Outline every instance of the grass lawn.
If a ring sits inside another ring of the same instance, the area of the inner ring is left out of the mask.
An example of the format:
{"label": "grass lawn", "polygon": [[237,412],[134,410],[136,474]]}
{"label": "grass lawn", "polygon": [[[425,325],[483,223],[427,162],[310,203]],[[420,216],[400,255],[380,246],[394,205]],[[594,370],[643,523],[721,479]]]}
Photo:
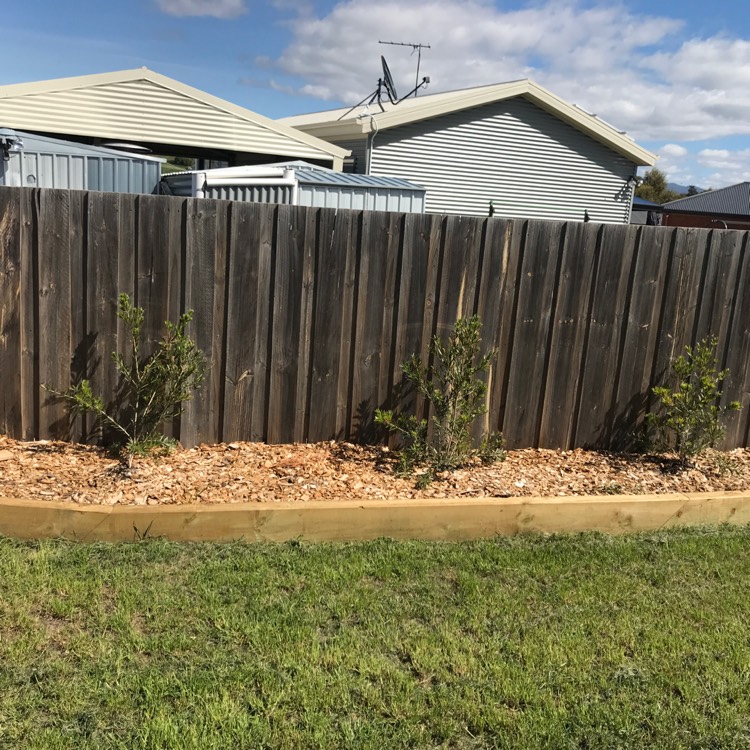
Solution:
{"label": "grass lawn", "polygon": [[174,544],[155,540],[128,544],[26,543],[0,539],[0,748],[98,748],[434,748],[746,748],[750,746],[750,529],[733,527],[613,538],[596,535],[514,538],[463,544],[382,542],[337,545]]}

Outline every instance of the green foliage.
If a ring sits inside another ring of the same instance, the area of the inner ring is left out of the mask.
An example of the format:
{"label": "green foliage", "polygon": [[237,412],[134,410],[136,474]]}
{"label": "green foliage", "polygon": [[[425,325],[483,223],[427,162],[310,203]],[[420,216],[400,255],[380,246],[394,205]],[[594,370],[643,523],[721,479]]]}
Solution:
{"label": "green foliage", "polygon": [[404,472],[412,471],[417,465],[427,467],[427,473],[420,476],[420,484],[426,483],[438,472],[464,466],[475,456],[486,462],[501,460],[504,456],[502,435],[495,433],[485,436],[480,449],[474,449],[470,429],[474,420],[485,413],[486,384],[476,376],[487,370],[495,354],[490,352],[475,363],[479,352],[481,323],[477,315],[467,319],[459,319],[451,336],[445,344],[438,335],[433,338],[430,348],[431,365],[424,365],[418,356],[414,355],[401,366],[407,382],[431,405],[432,413],[430,421],[390,410],[376,410],[375,421],[393,433],[400,434],[405,441],[399,453],[399,468]]}
{"label": "green foliage", "polygon": [[195,159],[186,157],[181,157],[167,156],[165,161],[162,165],[162,173],[166,174],[195,169]]}
{"label": "green foliage", "polygon": [[640,198],[651,201],[658,204],[662,204],[683,197],[678,193],[669,189],[667,178],[664,172],[656,168],[652,168],[645,176],[642,183],[636,188],[635,195]]}
{"label": "green foliage", "polygon": [[602,494],[609,495],[617,495],[624,494],[625,490],[622,484],[618,482],[613,481],[609,481],[601,484],[598,489]]}
{"label": "green foliage", "polygon": [[717,472],[720,476],[735,474],[739,473],[741,465],[737,459],[726,453],[716,451],[710,457],[711,462]]}
{"label": "green foliage", "polygon": [[192,318],[192,311],[185,312],[176,323],[165,321],[166,333],[151,355],[144,356],[142,337],[144,310],[133,305],[128,294],[120,294],[117,314],[127,329],[129,350],[126,356],[114,351],[111,358],[120,377],[123,407],[114,414],[108,412],[102,397],[93,393],[90,382],[85,379],[59,395],[68,401],[74,413],[93,413],[99,424],[110,428],[115,434],[114,445],[124,448],[129,455],[142,455],[155,451],[165,451],[173,447],[175,441],[162,435],[163,422],[181,414],[183,403],[191,398],[193,390],[200,386],[205,376],[205,357],[184,330]]}
{"label": "green foliage", "polygon": [[483,464],[490,465],[502,461],[506,458],[505,443],[503,435],[498,432],[493,432],[483,436],[481,443],[477,451],[477,455]]}
{"label": "green foliage", "polygon": [[183,167],[186,169],[193,169],[195,166],[195,159],[187,157],[171,157],[168,161],[178,166]]}
{"label": "green foliage", "polygon": [[716,336],[700,341],[694,348],[686,345],[685,352],[672,363],[672,375],[677,382],[675,391],[664,385],[653,388],[653,393],[660,400],[660,412],[647,415],[648,424],[655,429],[660,448],[674,448],[683,463],[687,463],[692,457],[700,454],[720,440],[725,432],[720,420],[726,412],[742,409],[740,403],[735,401],[725,406],[719,405],[723,381],[729,375],[729,370],[718,371],[715,352],[717,344]]}

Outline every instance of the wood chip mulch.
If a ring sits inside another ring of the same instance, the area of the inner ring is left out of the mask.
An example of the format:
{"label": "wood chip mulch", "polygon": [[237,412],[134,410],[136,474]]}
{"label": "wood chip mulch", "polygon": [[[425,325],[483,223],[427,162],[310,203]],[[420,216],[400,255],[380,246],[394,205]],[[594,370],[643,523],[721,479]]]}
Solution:
{"label": "wood chip mulch", "polygon": [[673,457],[630,455],[580,450],[511,450],[503,463],[446,472],[424,489],[416,489],[414,478],[395,476],[393,455],[387,448],[338,443],[271,445],[256,443],[233,443],[180,449],[162,458],[137,458],[129,468],[97,447],[53,441],[20,442],[0,435],[0,497],[70,501],[81,504],[131,504],[140,505],[200,503],[283,502],[355,499],[360,501],[417,498],[603,495],[744,490],[750,488],[750,449],[739,449],[726,453],[710,451],[690,468],[679,467]]}

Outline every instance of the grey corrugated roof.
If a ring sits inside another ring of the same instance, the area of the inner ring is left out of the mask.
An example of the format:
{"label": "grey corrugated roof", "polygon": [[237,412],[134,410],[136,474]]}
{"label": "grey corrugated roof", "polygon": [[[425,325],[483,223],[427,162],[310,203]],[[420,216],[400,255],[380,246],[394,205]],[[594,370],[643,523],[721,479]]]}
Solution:
{"label": "grey corrugated roof", "polygon": [[[414,193],[426,193],[427,189],[422,185],[396,177],[355,174],[338,172],[302,161],[289,161],[266,164],[203,170],[189,170],[171,173],[164,177],[167,182],[174,178],[195,173],[203,173],[210,177],[219,174],[223,177],[231,177],[235,179],[253,178],[252,171],[270,168],[292,170],[298,183],[326,187],[360,188],[364,190],[371,188],[407,191]],[[275,178],[269,178],[270,185]]]}
{"label": "grey corrugated roof", "polygon": [[661,204],[656,203],[639,197],[634,195],[633,202],[633,207],[635,208],[639,207],[644,208],[651,208],[656,207],[660,208]]}
{"label": "grey corrugated roof", "polygon": [[426,191],[425,187],[400,178],[335,172],[331,171],[305,168],[297,168],[295,172],[295,177],[300,183],[326,185],[342,185],[352,187],[376,187],[400,189],[407,189],[421,191]]}
{"label": "grey corrugated roof", "polygon": [[67,153],[79,155],[110,156],[135,160],[165,163],[166,159],[145,153],[129,151],[125,149],[117,149],[80,143],[73,141],[50,137],[10,128],[0,127],[0,138],[19,140],[23,143],[21,150],[26,151],[38,151],[47,150],[62,153]]}
{"label": "grey corrugated roof", "polygon": [[[400,178],[383,176],[376,176],[338,172],[303,161],[299,160],[256,165],[257,169],[269,168],[292,169],[296,180],[300,183],[323,185],[335,185],[353,187],[377,187],[426,192],[426,188],[416,183]],[[168,174],[170,178],[182,175],[192,174],[196,172],[204,172],[208,175],[220,171],[225,174],[236,171],[238,177],[245,176],[252,177],[252,175],[241,175],[241,171],[254,168],[252,167],[231,167],[218,170],[187,170]]]}
{"label": "grey corrugated roof", "polygon": [[664,208],[682,212],[706,213],[724,215],[738,215],[745,216],[750,215],[750,182],[745,181],[729,187],[704,192],[700,194],[679,199],[664,204]]}

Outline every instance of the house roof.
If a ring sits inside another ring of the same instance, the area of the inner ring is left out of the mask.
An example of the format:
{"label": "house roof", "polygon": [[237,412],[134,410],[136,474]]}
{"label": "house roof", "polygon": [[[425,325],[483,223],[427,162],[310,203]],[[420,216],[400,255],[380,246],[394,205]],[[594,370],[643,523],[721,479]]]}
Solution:
{"label": "house roof", "polygon": [[634,195],[632,204],[634,209],[636,208],[645,209],[654,209],[656,208],[661,209],[661,204],[657,203],[635,196]]}
{"label": "house roof", "polygon": [[692,213],[708,213],[712,214],[746,216],[750,215],[750,182],[746,181],[724,188],[707,191],[691,196],[678,199],[664,204],[664,210],[669,211]]}
{"label": "house roof", "polygon": [[337,165],[349,152],[313,136],[145,68],[68,78],[0,86],[0,125],[33,131],[141,143],[175,145],[232,152],[283,155],[298,158],[329,160]]}
{"label": "house roof", "polygon": [[633,139],[596,116],[562,99],[529,79],[445,92],[406,99],[394,105],[389,102],[382,102],[383,111],[378,104],[369,105],[369,115],[363,117],[361,106],[350,111],[343,108],[284,118],[278,121],[296,127],[318,137],[342,141],[359,138],[376,129],[381,130],[516,97],[522,97],[585,133],[641,166],[651,166],[656,162],[656,156],[635,143]]}

